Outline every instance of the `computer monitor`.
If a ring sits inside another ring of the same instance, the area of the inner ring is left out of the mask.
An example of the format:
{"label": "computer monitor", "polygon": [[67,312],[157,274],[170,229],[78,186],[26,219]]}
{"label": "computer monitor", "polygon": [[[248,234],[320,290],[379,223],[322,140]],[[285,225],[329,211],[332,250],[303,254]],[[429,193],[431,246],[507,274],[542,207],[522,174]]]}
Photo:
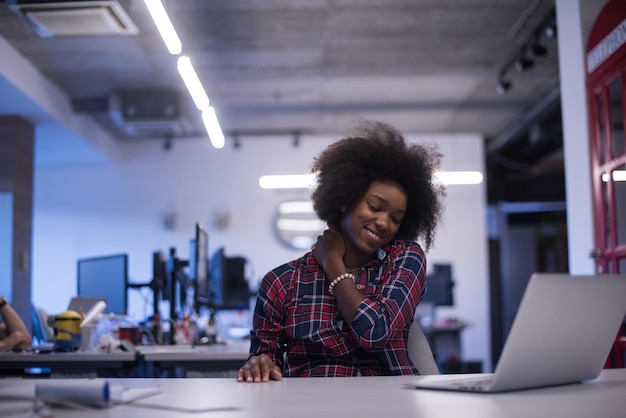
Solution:
{"label": "computer monitor", "polygon": [[118,314],[126,314],[128,301],[127,297],[128,281],[128,254],[115,254],[111,255],[86,258],[82,258],[77,261],[77,296],[104,298],[106,302],[106,308],[104,312]]}
{"label": "computer monitor", "polygon": [[189,272],[189,278],[194,282],[195,298],[195,302],[196,308],[208,305],[211,299],[209,284],[208,234],[201,224],[196,224],[195,237],[191,240],[190,245]]}
{"label": "computer monitor", "polygon": [[162,251],[158,250],[159,251],[153,251],[152,256],[152,279],[149,285],[152,290],[153,298],[153,313],[159,312],[160,308],[160,302],[163,301],[169,300],[170,289],[169,282],[169,278],[166,261]]}
{"label": "computer monitor", "polygon": [[251,294],[248,283],[245,277],[245,269],[246,259],[242,257],[226,257],[225,250],[222,246],[215,252],[210,261],[210,289],[212,300],[212,307],[219,309],[236,309],[247,308],[249,304],[249,299]]}
{"label": "computer monitor", "polygon": [[454,304],[453,292],[454,282],[452,276],[452,266],[449,264],[433,264],[434,271],[426,276],[426,291],[422,299],[422,302],[430,302],[436,306],[453,306]]}

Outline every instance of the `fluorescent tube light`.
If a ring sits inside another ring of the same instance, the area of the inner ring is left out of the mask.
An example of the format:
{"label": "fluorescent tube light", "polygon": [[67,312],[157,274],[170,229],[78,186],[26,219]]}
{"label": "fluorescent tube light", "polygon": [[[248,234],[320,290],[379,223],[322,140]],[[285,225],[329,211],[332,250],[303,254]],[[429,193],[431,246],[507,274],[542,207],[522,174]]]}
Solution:
{"label": "fluorescent tube light", "polygon": [[[215,148],[220,149],[224,147],[225,139],[214,110],[210,105],[210,101],[194,68],[189,57],[185,56],[178,57],[177,68],[196,106],[202,113],[202,120],[212,143]],[[144,0],[145,4],[155,23],[170,53],[174,55],[179,55],[182,51],[182,44],[168,15],[161,1],[162,0]]]}
{"label": "fluorescent tube light", "polygon": [[209,108],[210,101],[190,61],[189,57],[185,56],[178,57],[178,63],[177,68],[198,110],[204,111],[205,109]]}
{"label": "fluorescent tube light", "polygon": [[315,174],[305,174],[303,175],[265,175],[260,177],[259,182],[260,187],[264,189],[275,189],[298,188],[308,188],[314,186]]}
{"label": "fluorescent tube light", "polygon": [[[626,181],[626,170],[614,170],[613,169],[612,174],[613,181]],[[603,182],[608,182],[609,177],[609,173],[603,173],[601,178]]]}
{"label": "fluorescent tube light", "polygon": [[289,202],[284,202],[279,205],[278,209],[279,213],[284,214],[291,214],[298,213],[296,214],[308,213],[312,214],[316,212],[314,212],[313,205],[312,201],[287,201]]}
{"label": "fluorescent tube light", "polygon": [[224,147],[225,142],[225,138],[222,131],[217,118],[214,108],[210,106],[202,111],[202,119],[206,130],[209,136],[210,141],[215,148],[220,149]]}
{"label": "fluorescent tube light", "polygon": [[483,181],[483,173],[476,171],[443,171],[435,173],[436,180],[446,185],[470,185],[481,184]]}
{"label": "fluorescent tube light", "polygon": [[318,219],[305,220],[301,219],[280,219],[277,221],[277,225],[280,229],[285,230],[303,232],[311,232],[322,231],[328,226],[324,222]]}
{"label": "fluorescent tube light", "polygon": [[[259,184],[261,188],[266,189],[305,188],[315,187],[315,174],[307,174],[305,175],[268,175],[262,176],[259,180]],[[436,180],[446,185],[468,185],[481,184],[483,181],[483,174],[477,171],[458,171],[454,172],[438,172],[435,174]]]}
{"label": "fluorescent tube light", "polygon": [[172,55],[179,55],[182,51],[182,44],[168,15],[161,1],[159,0],[144,0],[145,4],[155,23],[167,48]]}

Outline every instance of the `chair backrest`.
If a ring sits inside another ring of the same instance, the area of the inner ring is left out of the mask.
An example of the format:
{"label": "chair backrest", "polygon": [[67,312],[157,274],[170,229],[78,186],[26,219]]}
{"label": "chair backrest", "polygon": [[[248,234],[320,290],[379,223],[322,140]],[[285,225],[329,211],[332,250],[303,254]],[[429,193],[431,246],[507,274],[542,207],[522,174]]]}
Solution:
{"label": "chair backrest", "polygon": [[421,375],[435,375],[440,373],[427,338],[424,333],[420,325],[418,320],[414,320],[410,327],[407,347],[408,351],[409,357]]}
{"label": "chair backrest", "polygon": [[34,339],[41,344],[42,343],[54,340],[54,331],[48,324],[48,316],[45,310],[41,308],[37,308],[33,306],[32,309],[32,335]]}

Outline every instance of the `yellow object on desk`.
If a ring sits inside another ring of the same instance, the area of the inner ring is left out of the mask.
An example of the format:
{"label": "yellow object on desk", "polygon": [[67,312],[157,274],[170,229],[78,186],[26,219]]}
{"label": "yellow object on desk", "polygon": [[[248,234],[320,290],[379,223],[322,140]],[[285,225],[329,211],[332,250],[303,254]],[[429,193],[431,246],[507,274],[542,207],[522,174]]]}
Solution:
{"label": "yellow object on desk", "polygon": [[81,345],[81,330],[80,325],[82,318],[80,314],[74,311],[69,310],[56,316],[54,324],[55,340],[55,347],[64,350],[75,350]]}

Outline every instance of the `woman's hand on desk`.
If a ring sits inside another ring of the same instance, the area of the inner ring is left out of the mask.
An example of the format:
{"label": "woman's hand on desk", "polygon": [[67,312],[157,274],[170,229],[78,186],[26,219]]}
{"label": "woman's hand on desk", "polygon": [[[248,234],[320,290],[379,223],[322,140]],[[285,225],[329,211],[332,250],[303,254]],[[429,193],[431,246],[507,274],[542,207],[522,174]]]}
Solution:
{"label": "woman's hand on desk", "polygon": [[262,382],[266,382],[270,380],[280,380],[282,377],[282,373],[279,367],[275,365],[271,358],[267,354],[262,354],[258,356],[251,356],[242,367],[238,370],[238,382],[246,382],[251,383]]}

